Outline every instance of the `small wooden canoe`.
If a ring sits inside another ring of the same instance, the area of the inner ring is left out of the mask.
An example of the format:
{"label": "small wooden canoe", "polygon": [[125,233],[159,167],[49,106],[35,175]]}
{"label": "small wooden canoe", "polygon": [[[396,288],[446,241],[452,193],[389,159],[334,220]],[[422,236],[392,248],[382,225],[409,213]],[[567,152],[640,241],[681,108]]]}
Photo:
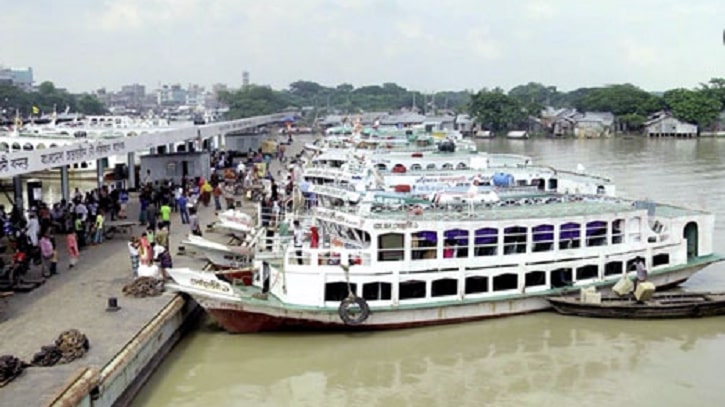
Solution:
{"label": "small wooden canoe", "polygon": [[645,302],[637,302],[633,297],[602,296],[601,303],[586,303],[581,301],[579,295],[573,296],[569,295],[548,297],[548,300],[556,312],[561,314],[600,318],[660,319],[671,318],[695,318],[720,315],[725,315],[725,293],[671,292],[655,293],[651,299]]}

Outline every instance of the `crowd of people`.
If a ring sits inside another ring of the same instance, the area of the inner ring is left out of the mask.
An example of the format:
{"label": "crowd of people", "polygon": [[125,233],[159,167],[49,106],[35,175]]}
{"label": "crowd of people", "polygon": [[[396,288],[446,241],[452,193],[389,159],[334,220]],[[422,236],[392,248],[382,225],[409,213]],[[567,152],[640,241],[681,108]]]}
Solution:
{"label": "crowd of people", "polygon": [[[70,200],[63,200],[50,206],[43,202],[37,202],[25,213],[15,205],[8,214],[0,204],[0,220],[3,226],[2,235],[7,238],[13,251],[12,266],[17,268],[16,273],[23,275],[31,270],[32,266],[40,266],[42,275],[48,277],[58,273],[58,261],[63,254],[58,247],[59,240],[64,238],[68,268],[75,267],[85,249],[104,243],[109,221],[119,221],[128,220],[129,192],[125,189],[107,185],[82,193],[77,187],[73,192]],[[163,268],[171,267],[169,239],[172,212],[180,212],[181,223],[190,223],[195,214],[193,198],[181,188],[169,183],[149,182],[142,187],[139,196],[139,223],[144,229],[140,235],[131,237],[129,244],[132,259],[131,264],[132,273],[136,277],[138,264],[151,266],[155,261]],[[134,252],[131,247],[132,240],[137,247],[138,260],[134,263]]]}
{"label": "crowd of people", "polygon": [[[213,206],[216,211],[233,208],[239,204],[236,197],[240,195],[262,203],[263,225],[277,225],[282,207],[289,202],[293,186],[293,172],[283,175],[281,188],[269,168],[270,160],[286,161],[284,144],[280,143],[275,154],[263,154],[261,150],[248,154],[246,160],[235,163],[231,154],[221,151],[211,153],[212,173],[210,179],[182,178],[180,183],[154,180],[149,171],[142,175],[138,196],[138,224],[143,227],[141,234],[132,234],[127,243],[130,260],[130,274],[137,277],[141,268],[158,265],[161,276],[166,277],[164,270],[172,266],[169,236],[172,226],[172,216],[178,216],[179,223],[188,229],[189,234],[202,235],[197,212],[199,205]],[[104,244],[109,221],[131,221],[128,211],[130,196],[126,188],[106,185],[82,193],[77,187],[68,199],[50,205],[38,201],[25,213],[15,205],[8,213],[0,204],[0,221],[4,226],[2,233],[11,241],[14,252],[13,262],[25,264],[27,270],[33,265],[40,266],[44,277],[58,274],[59,257],[66,256],[68,269],[76,266],[87,248]],[[60,238],[65,242],[65,253],[59,250]]]}

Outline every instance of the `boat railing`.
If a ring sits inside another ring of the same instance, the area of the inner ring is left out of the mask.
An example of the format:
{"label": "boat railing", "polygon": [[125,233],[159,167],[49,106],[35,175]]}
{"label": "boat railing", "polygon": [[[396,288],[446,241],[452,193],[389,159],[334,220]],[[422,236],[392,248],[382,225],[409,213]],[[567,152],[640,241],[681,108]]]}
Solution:
{"label": "boat railing", "polygon": [[587,177],[593,179],[600,180],[606,182],[612,182],[611,178],[605,175],[582,170],[581,171],[575,170],[571,170],[559,169],[549,166],[546,167],[557,174],[564,174],[582,177]]}
{"label": "boat railing", "polygon": [[343,247],[326,245],[322,247],[311,248],[308,242],[302,248],[287,249],[286,263],[291,266],[298,265],[315,265],[322,266],[327,265],[331,266],[350,265],[370,266],[372,263],[372,256],[369,250],[359,249],[347,249]]}
{"label": "boat railing", "polygon": [[483,211],[488,211],[506,207],[529,207],[537,205],[542,205],[583,201],[588,202],[606,202],[610,203],[632,205],[630,201],[619,198],[603,195],[567,194],[553,194],[541,193],[534,195],[524,194],[520,196],[504,197],[496,202],[476,202],[472,200],[465,202],[457,202],[438,204],[432,202],[425,204],[420,202],[408,203],[403,201],[397,202],[373,203],[366,205],[346,207],[342,206],[334,209],[339,212],[366,217],[377,214],[413,221],[417,219],[436,220],[444,220],[465,219]]}

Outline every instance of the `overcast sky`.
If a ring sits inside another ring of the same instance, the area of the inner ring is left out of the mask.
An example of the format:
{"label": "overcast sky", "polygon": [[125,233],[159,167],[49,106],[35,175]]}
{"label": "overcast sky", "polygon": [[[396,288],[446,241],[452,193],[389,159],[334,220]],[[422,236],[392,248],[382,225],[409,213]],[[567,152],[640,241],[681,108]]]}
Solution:
{"label": "overcast sky", "polygon": [[714,77],[725,77],[725,47],[723,43],[725,0],[449,0],[40,0],[22,1],[4,0],[0,9],[0,64],[11,67],[33,67],[36,83],[49,80],[76,93],[104,87],[117,91],[122,84],[141,83],[152,89],[161,83],[241,86],[242,72],[249,71],[251,82],[282,89],[298,79],[311,80],[327,86],[348,83],[357,86],[395,82],[407,88],[428,92],[500,86],[505,89],[534,80],[566,91],[582,87],[629,82],[652,92],[681,87],[691,88]]}

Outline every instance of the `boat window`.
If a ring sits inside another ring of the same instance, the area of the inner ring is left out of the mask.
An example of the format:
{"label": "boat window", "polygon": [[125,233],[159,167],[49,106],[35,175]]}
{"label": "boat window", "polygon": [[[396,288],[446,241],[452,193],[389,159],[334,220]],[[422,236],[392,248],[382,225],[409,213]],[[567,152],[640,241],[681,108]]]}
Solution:
{"label": "boat window", "polygon": [[84,169],[88,168],[88,163],[86,162],[81,162],[80,165],[81,168]]}
{"label": "boat window", "polygon": [[635,243],[641,241],[641,217],[635,217],[626,222],[627,238],[627,242]]}
{"label": "boat window", "polygon": [[345,234],[347,238],[351,240],[356,241],[359,239],[353,230],[354,229],[348,228],[344,228]]}
{"label": "boat window", "polygon": [[459,162],[456,167],[458,169],[466,169],[467,167],[466,163],[462,162]]}
{"label": "boat window", "polygon": [[475,230],[475,237],[474,241],[475,251],[475,256],[493,256],[497,254],[498,250],[498,230],[495,228],[484,228]]}
{"label": "boat window", "polygon": [[558,180],[555,178],[550,178],[548,182],[548,190],[552,191],[556,191],[558,187]]}
{"label": "boat window", "polygon": [[607,234],[607,222],[603,221],[594,221],[586,223],[586,246],[600,246],[606,244]]}
{"label": "boat window", "polygon": [[36,149],[45,149],[46,147],[43,143],[39,143],[36,147]]}
{"label": "boat window", "polygon": [[669,264],[669,254],[665,253],[661,253],[661,254],[654,255],[652,259],[652,267],[660,266],[661,265],[665,265]]}
{"label": "boat window", "polygon": [[529,287],[544,286],[546,285],[546,273],[543,271],[533,271],[525,274],[525,287]]}
{"label": "boat window", "polygon": [[518,275],[513,273],[507,273],[493,277],[493,291],[499,291],[517,289],[518,287]]}
{"label": "boat window", "polygon": [[365,300],[390,300],[392,297],[392,284],[383,282],[375,282],[363,284],[363,290],[362,295]]}
{"label": "boat window", "polygon": [[533,186],[537,186],[537,189],[541,191],[544,191],[546,187],[546,183],[545,179],[541,178],[537,179],[532,179],[531,183]]}
{"label": "boat window", "polygon": [[370,235],[368,232],[358,229],[354,229],[356,235],[361,243],[363,243],[363,246],[366,247],[370,245],[371,239]]}
{"label": "boat window", "polygon": [[605,276],[615,275],[619,275],[622,274],[623,266],[623,262],[619,261],[612,261],[605,264],[604,275]]}
{"label": "boat window", "polygon": [[383,234],[378,237],[378,261],[396,261],[403,260],[404,256],[404,235],[396,233],[389,233],[387,234]]}
{"label": "boat window", "polygon": [[345,236],[345,230],[346,228],[341,225],[333,223],[332,225],[333,229],[333,232],[334,236],[343,237]]}
{"label": "boat window", "polygon": [[585,265],[585,266],[577,268],[576,273],[576,281],[590,279],[598,277],[598,269],[597,265]]}
{"label": "boat window", "polygon": [[572,268],[561,268],[551,271],[550,276],[551,288],[557,288],[566,286],[572,284]]}
{"label": "boat window", "polygon": [[410,166],[410,170],[413,171],[418,171],[422,170],[422,166],[420,164],[416,163]]}
{"label": "boat window", "polygon": [[[330,282],[325,285],[325,301],[341,301],[348,297],[348,287],[346,282]],[[350,285],[351,292],[356,293],[356,284],[352,283]]]}
{"label": "boat window", "polygon": [[470,294],[486,292],[488,291],[488,277],[478,276],[472,276],[466,278],[465,283],[465,293]]}
{"label": "boat window", "polygon": [[458,283],[457,279],[447,278],[432,281],[431,296],[434,297],[447,296],[456,295],[458,292]]}
{"label": "boat window", "polygon": [[559,238],[559,249],[565,249],[576,248],[580,247],[580,224],[576,223],[566,223],[561,225],[560,229]]}
{"label": "boat window", "polygon": [[7,143],[0,143],[0,151],[7,152],[9,152],[9,144]]}
{"label": "boat window", "polygon": [[13,143],[12,146],[12,151],[16,151],[21,150],[21,145],[18,143]]}
{"label": "boat window", "polygon": [[545,224],[543,225],[539,225],[532,228],[532,232],[533,246],[532,251],[537,252],[548,251],[553,250],[554,246],[554,226]]}
{"label": "boat window", "polygon": [[526,253],[527,237],[527,228],[522,226],[512,226],[504,229],[504,255],[516,254],[521,253]]}
{"label": "boat window", "polygon": [[612,222],[612,244],[620,244],[623,242],[624,226],[624,219],[617,219]]}
{"label": "boat window", "polygon": [[626,272],[631,272],[636,271],[636,264],[641,261],[644,262],[643,258],[638,256],[627,261],[626,266]]}
{"label": "boat window", "polygon": [[407,171],[405,166],[401,164],[395,164],[393,167],[392,172],[395,173],[404,173]]}
{"label": "boat window", "polygon": [[376,164],[375,167],[376,170],[381,171],[387,171],[387,166],[384,164]]}
{"label": "boat window", "polygon": [[453,169],[453,165],[450,163],[444,163],[441,168],[444,170],[451,170]]}
{"label": "boat window", "polygon": [[423,281],[415,280],[406,281],[400,282],[399,287],[399,299],[401,300],[419,298],[426,298],[426,283]]}
{"label": "boat window", "polygon": [[467,230],[459,229],[452,229],[444,232],[444,241],[443,258],[463,258],[468,257],[469,232]]}
{"label": "boat window", "polygon": [[411,257],[413,260],[428,259],[435,259],[437,256],[437,235],[436,231],[420,231],[412,233],[411,250]]}

